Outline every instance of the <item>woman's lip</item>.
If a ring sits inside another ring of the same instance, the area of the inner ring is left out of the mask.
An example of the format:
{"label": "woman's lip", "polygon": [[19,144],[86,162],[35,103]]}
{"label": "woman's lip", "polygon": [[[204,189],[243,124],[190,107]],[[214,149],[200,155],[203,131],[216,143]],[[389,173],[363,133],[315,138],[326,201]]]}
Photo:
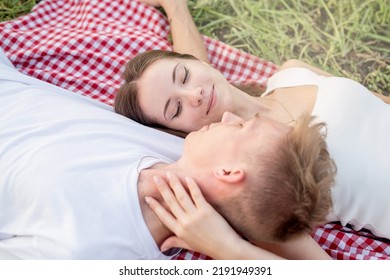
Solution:
{"label": "woman's lip", "polygon": [[207,116],[208,114],[209,113],[212,106],[213,106],[214,100],[214,86],[213,84],[212,89],[210,93],[210,96],[208,105],[206,113]]}

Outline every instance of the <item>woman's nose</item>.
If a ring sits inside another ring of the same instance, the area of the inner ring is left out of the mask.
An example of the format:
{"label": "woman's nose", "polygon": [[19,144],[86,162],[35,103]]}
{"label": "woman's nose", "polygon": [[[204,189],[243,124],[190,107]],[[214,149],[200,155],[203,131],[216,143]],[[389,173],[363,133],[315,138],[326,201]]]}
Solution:
{"label": "woman's nose", "polygon": [[199,87],[189,90],[186,91],[186,97],[188,98],[189,102],[192,106],[197,107],[201,105],[203,101],[203,97],[204,97],[203,91],[201,87]]}
{"label": "woman's nose", "polygon": [[240,117],[230,112],[226,111],[225,113],[224,111],[221,122],[224,123],[233,124],[242,123],[244,120]]}

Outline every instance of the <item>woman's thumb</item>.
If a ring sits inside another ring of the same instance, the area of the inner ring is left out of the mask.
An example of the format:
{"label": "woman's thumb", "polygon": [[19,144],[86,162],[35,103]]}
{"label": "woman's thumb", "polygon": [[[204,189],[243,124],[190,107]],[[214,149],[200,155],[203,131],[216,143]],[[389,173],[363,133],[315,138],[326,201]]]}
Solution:
{"label": "woman's thumb", "polygon": [[190,250],[192,250],[192,248],[190,248],[186,242],[179,238],[175,236],[171,236],[164,241],[160,248],[161,251],[163,252],[168,250],[172,248],[182,248]]}

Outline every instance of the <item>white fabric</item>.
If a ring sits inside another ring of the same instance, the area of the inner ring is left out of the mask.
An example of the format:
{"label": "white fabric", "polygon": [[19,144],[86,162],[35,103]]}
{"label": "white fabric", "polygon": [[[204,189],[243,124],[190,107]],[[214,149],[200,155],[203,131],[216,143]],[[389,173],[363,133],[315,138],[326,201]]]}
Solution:
{"label": "white fabric", "polygon": [[143,219],[137,193],[138,171],[161,161],[168,162],[177,161],[182,151],[182,139],[138,124],[113,112],[111,107],[22,74],[14,69],[2,52],[0,52],[0,233],[0,257],[30,259],[170,259],[160,252]]}
{"label": "white fabric", "polygon": [[334,209],[329,219],[340,221],[343,225],[350,224],[357,230],[364,228],[370,229],[375,235],[383,237],[390,238],[390,106],[374,95],[362,85],[352,80],[338,77],[324,77],[304,68],[288,68],[277,73],[269,79],[269,89],[266,94],[279,87],[286,87],[304,85],[318,85],[317,99],[311,115],[317,116],[319,121],[327,122],[328,131],[327,142],[330,153],[336,163],[338,169],[335,186],[332,190]]}

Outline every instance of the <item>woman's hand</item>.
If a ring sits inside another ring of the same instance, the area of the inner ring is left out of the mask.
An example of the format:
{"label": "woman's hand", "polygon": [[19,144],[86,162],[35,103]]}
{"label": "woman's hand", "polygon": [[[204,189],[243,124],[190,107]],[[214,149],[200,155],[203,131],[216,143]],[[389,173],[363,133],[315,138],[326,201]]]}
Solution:
{"label": "woman's hand", "polygon": [[163,242],[161,249],[163,251],[173,247],[180,247],[199,252],[214,258],[231,258],[230,253],[223,252],[224,248],[234,247],[240,243],[242,239],[230,226],[225,220],[204,198],[198,186],[194,180],[190,178],[186,178],[186,184],[190,193],[190,196],[177,176],[169,173],[167,173],[168,183],[160,177],[154,177],[157,188],[160,192],[169,210],[165,209],[158,201],[150,197],[146,197],[145,200],[163,224],[171,230],[176,236],[172,236]]}
{"label": "woman's hand", "polygon": [[140,0],[142,3],[157,7],[162,7],[165,11],[170,24],[174,51],[181,53],[190,54],[207,63],[210,63],[208,56],[208,52],[204,44],[203,39],[196,26],[192,18],[192,16],[188,8],[186,0]]}
{"label": "woman's hand", "polygon": [[162,2],[164,2],[164,0],[139,0],[140,2],[151,6],[158,7],[162,6]]}
{"label": "woman's hand", "polygon": [[186,6],[187,6],[187,1],[185,0],[139,0],[140,2],[151,6],[158,7],[162,7],[164,10],[177,5]]}

